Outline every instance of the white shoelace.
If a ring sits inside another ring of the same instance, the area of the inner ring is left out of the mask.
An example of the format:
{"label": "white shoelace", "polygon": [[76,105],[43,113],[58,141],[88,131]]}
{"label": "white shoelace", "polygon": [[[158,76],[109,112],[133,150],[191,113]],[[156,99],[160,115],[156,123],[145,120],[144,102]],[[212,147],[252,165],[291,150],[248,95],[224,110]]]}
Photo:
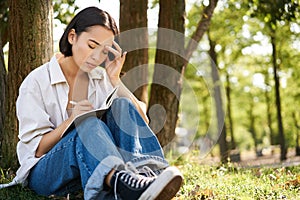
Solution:
{"label": "white shoelace", "polygon": [[143,166],[139,171],[138,169],[139,173],[144,173],[146,177],[157,177],[156,173],[149,167],[147,166]]}

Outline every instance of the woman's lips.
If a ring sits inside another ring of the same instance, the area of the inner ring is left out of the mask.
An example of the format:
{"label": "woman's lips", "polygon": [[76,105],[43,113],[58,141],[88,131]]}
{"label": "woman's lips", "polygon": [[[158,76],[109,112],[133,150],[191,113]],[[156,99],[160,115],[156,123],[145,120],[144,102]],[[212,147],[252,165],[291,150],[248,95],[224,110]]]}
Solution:
{"label": "woman's lips", "polygon": [[88,69],[89,68],[93,69],[96,68],[97,65],[87,62]]}

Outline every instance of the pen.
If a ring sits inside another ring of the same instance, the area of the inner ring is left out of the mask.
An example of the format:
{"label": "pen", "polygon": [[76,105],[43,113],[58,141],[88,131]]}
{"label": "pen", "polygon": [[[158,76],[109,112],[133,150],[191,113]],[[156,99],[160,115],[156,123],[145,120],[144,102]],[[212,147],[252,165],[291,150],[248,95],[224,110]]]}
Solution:
{"label": "pen", "polygon": [[78,103],[74,101],[69,101],[70,104],[75,105]]}

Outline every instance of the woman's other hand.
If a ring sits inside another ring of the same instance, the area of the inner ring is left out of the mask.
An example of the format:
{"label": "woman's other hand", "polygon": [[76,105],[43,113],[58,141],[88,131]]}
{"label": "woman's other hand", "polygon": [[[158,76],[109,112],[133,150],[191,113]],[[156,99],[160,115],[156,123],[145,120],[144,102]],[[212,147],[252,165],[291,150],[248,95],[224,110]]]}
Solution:
{"label": "woman's other hand", "polygon": [[120,81],[120,75],[123,65],[124,64],[127,52],[122,52],[122,50],[118,44],[114,41],[113,40],[113,45],[115,48],[115,49],[110,46],[106,46],[105,48],[114,55],[115,58],[114,58],[111,62],[107,56],[107,59],[105,65],[106,71],[108,75],[113,86],[117,86]]}

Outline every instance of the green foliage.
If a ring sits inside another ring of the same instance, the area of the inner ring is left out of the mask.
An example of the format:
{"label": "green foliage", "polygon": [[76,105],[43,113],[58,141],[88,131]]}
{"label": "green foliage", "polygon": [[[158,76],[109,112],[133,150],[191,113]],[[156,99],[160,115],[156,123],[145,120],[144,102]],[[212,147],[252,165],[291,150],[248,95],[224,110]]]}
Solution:
{"label": "green foliage", "polygon": [[279,21],[292,21],[298,18],[299,18],[299,10],[300,12],[299,2],[295,0],[275,0],[271,1],[267,0],[249,0],[249,11],[252,17],[259,17],[263,19],[265,23],[270,24],[270,26],[274,31],[276,28],[278,20]]}
{"label": "green foliage", "polygon": [[194,31],[196,30],[196,26],[198,23],[201,17],[202,12],[204,8],[203,6],[203,2],[199,3],[194,3],[190,10],[188,11],[187,16],[186,29],[188,37],[189,36],[191,36],[193,32]]}
{"label": "green foliage", "polygon": [[201,66],[193,66],[191,63],[187,68],[184,78],[183,85],[182,95],[180,103],[180,107],[181,115],[179,119],[179,126],[187,128],[190,132],[196,129],[196,134],[192,136],[191,140],[199,138],[201,136],[205,136],[208,130],[210,124],[211,118],[211,97],[210,92],[208,87],[208,83],[205,76],[201,76]]}
{"label": "green foliage", "polygon": [[[296,64],[300,62],[299,51],[299,38],[300,32],[298,23],[300,19],[299,10],[299,6],[296,1],[257,1],[227,0],[218,2],[218,6],[213,16],[210,27],[210,34],[213,41],[216,42],[216,51],[218,55],[218,61],[221,79],[224,87],[226,83],[226,75],[229,75],[229,82],[231,90],[231,104],[233,121],[234,135],[239,149],[249,149],[253,148],[254,143],[251,133],[256,132],[257,140],[259,147],[265,147],[272,143],[278,144],[278,135],[276,117],[273,72],[271,59],[270,28],[264,19],[270,17],[266,12],[273,12],[275,8],[279,11],[273,16],[277,20],[276,24],[277,28],[275,35],[277,48],[277,62],[280,67],[279,74],[281,82],[281,91],[282,113],[287,145],[294,146],[296,135],[299,131],[295,126],[292,116],[293,113],[300,114],[295,107],[300,106],[298,99],[300,95],[300,74]],[[188,67],[186,71],[186,77],[191,82],[199,99],[200,109],[200,116],[211,117],[206,114],[205,110],[210,110],[210,105],[205,101],[200,101],[207,97],[207,89],[204,76],[198,77],[196,71]],[[198,4],[192,7],[187,16],[187,28],[188,35],[192,34],[200,17],[202,7]],[[207,50],[207,40],[204,39],[199,46],[204,47],[195,52],[199,60],[191,60],[191,62],[201,73],[210,71],[203,69],[208,68],[209,63],[203,64],[207,58],[201,57]],[[200,120],[200,131],[199,135],[203,134],[204,125],[202,120]],[[254,118],[254,127],[250,127],[251,124],[250,113],[252,113]],[[269,123],[267,116],[267,106],[270,107],[269,113],[271,116]],[[267,4],[275,4],[268,7]],[[259,9],[266,9],[264,12]],[[270,101],[267,102],[267,95]],[[228,135],[228,142],[231,138]]]}
{"label": "green foliage", "polygon": [[151,5],[150,9],[152,9],[156,7],[157,5],[158,7],[159,1],[160,0],[154,0],[150,1]]}
{"label": "green foliage", "polygon": [[54,0],[53,2],[54,18],[59,20],[64,24],[68,24],[75,14],[75,12],[78,8],[79,7],[75,5],[75,0]]}

